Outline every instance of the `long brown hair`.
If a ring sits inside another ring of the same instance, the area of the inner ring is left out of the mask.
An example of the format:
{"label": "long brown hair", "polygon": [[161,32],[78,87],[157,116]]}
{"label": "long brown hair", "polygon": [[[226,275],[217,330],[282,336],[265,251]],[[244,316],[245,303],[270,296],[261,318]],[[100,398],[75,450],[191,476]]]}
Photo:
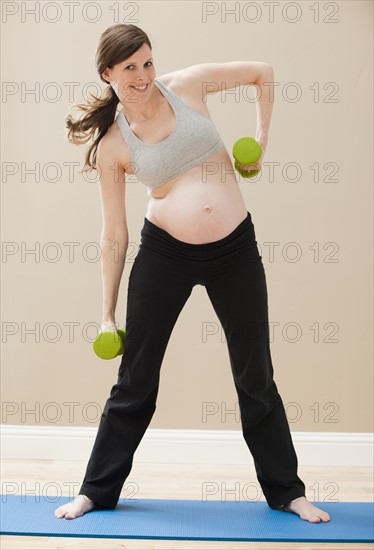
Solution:
{"label": "long brown hair", "polygon": [[77,104],[72,107],[87,113],[75,122],[70,114],[65,118],[68,131],[68,139],[71,143],[78,144],[86,143],[98,131],[97,135],[86,154],[84,171],[96,170],[96,153],[99,142],[112,124],[115,118],[119,99],[113,88],[102,76],[106,68],[110,68],[130,57],[145,43],[152,49],[150,41],[146,33],[137,26],[130,24],[116,24],[107,28],[101,35],[95,58],[96,66],[100,79],[108,85],[101,98],[94,95],[90,92],[93,101],[89,101],[85,104]]}

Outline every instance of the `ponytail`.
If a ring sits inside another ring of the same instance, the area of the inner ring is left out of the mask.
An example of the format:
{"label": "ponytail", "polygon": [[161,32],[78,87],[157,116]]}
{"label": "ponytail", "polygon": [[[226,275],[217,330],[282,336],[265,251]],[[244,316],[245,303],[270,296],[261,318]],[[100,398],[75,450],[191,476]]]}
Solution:
{"label": "ponytail", "polygon": [[84,144],[94,135],[97,130],[97,136],[87,151],[85,159],[85,168],[81,171],[91,171],[97,169],[96,162],[96,155],[98,144],[113,123],[116,115],[117,106],[120,100],[111,85],[109,84],[101,99],[90,93],[94,100],[87,103],[89,104],[78,104],[73,107],[84,111],[86,114],[75,122],[70,114],[66,119],[66,126],[68,130],[68,139],[70,143],[77,144]]}

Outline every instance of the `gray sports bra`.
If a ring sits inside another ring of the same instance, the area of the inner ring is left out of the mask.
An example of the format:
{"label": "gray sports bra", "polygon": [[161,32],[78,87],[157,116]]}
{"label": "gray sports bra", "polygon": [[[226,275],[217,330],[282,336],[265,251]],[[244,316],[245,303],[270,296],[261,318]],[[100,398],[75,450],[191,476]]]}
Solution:
{"label": "gray sports bra", "polygon": [[176,119],[174,130],[170,136],[158,143],[149,144],[142,141],[132,132],[122,110],[117,114],[116,120],[132,157],[132,163],[134,167],[134,173],[143,184],[150,188],[155,188],[198,165],[213,155],[225,146],[214,124],[211,119],[187,105],[174,91],[167,87],[156,78],[154,82],[172,106]]}

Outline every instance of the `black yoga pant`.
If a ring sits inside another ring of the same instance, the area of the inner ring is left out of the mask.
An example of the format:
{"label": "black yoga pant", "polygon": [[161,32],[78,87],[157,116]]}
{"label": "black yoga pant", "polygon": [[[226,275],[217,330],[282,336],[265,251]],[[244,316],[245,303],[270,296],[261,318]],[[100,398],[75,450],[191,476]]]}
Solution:
{"label": "black yoga pant", "polygon": [[258,480],[268,504],[272,509],[279,509],[292,500],[305,494],[305,485],[297,474],[298,463],[282,400],[273,377],[273,369],[269,345],[268,305],[266,280],[262,259],[259,253],[251,215],[248,211],[246,218],[228,235],[222,239],[204,244],[190,244],[177,239],[145,218],[139,249],[129,275],[127,302],[125,351],[119,367],[117,383],[113,385],[101,417],[97,434],[79,494],[84,494],[103,507],[115,508],[125,481],[131,471],[134,454],[155,412],[161,365],[170,336],[177,319],[195,285],[203,285],[225,332],[232,372],[239,403],[243,436],[253,458]]}

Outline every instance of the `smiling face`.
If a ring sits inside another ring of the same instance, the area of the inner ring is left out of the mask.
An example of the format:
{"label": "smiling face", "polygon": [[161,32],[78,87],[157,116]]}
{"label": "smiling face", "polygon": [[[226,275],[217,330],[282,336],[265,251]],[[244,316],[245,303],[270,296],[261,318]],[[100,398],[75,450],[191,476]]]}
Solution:
{"label": "smiling face", "polygon": [[136,52],[127,59],[115,65],[111,69],[107,68],[101,75],[111,84],[117,95],[121,103],[145,102],[149,97],[154,85],[154,80],[156,75],[153,62],[152,51],[147,44],[143,44]]}

